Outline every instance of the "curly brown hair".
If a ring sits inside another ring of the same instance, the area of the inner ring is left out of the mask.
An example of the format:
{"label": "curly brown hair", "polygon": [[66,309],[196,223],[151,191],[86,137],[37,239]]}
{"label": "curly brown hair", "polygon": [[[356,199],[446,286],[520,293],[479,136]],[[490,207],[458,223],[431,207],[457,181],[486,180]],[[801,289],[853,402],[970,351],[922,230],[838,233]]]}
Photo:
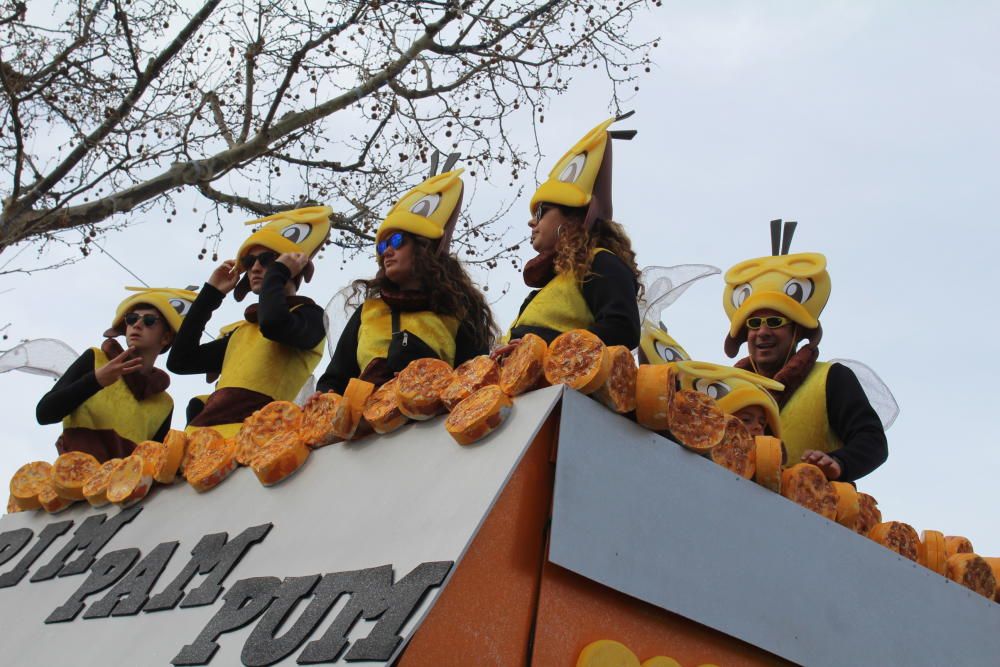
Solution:
{"label": "curly brown hair", "polygon": [[[426,289],[429,310],[442,315],[452,316],[471,327],[475,346],[480,349],[492,349],[496,341],[498,329],[491,310],[483,294],[475,285],[461,263],[453,254],[437,254],[437,241],[414,235],[408,234],[408,240],[413,246],[413,263],[417,279]],[[360,304],[361,300],[379,297],[383,290],[394,291],[399,287],[385,276],[382,257],[378,257],[379,271],[372,279],[361,279],[353,281],[353,293],[348,303]]]}
{"label": "curly brown hair", "polygon": [[574,219],[574,223],[563,227],[558,239],[554,263],[556,273],[572,273],[579,282],[583,282],[590,273],[594,249],[601,248],[609,250],[625,263],[632,272],[639,287],[641,297],[642,290],[640,274],[630,240],[622,225],[613,221],[598,220],[588,231],[583,228],[585,209],[560,207],[566,216]]}

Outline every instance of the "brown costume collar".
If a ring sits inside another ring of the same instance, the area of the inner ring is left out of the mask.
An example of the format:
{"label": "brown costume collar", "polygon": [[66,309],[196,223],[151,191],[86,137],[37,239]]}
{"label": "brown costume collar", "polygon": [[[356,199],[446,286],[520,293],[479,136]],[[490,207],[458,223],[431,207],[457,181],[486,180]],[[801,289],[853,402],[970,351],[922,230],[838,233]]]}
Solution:
{"label": "brown costume collar", "polygon": [[530,287],[539,288],[543,287],[555,277],[555,266],[556,250],[550,250],[541,253],[527,262],[524,266],[522,273],[525,284]]}
{"label": "brown costume collar", "polygon": [[[775,375],[773,379],[782,383],[786,388],[782,391],[768,391],[782,408],[801,385],[812,370],[818,358],[818,347],[811,343],[804,346],[791,356],[785,364]],[[734,366],[752,372],[757,373],[749,356],[738,361]]]}
{"label": "brown costume collar", "polygon": [[[148,375],[136,372],[121,376],[126,385],[137,400],[141,401],[165,391],[170,386],[170,376],[162,370],[154,367]],[[110,360],[120,355],[124,350],[118,341],[114,339],[106,339],[101,346],[102,351]]]}

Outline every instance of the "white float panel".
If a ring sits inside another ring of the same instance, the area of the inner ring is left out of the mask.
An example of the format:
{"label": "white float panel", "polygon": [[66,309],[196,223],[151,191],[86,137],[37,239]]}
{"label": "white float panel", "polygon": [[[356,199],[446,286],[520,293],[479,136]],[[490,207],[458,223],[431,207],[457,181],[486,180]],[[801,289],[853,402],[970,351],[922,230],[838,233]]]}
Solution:
{"label": "white float panel", "polygon": [[[176,540],[180,543],[151,593],[159,593],[189,561],[192,549],[205,534],[226,532],[231,540],[252,525],[274,524],[264,539],[250,548],[222,584],[229,590],[236,581],[253,577],[287,577],[340,572],[392,565],[397,582],[421,563],[459,560],[524,452],[561,396],[561,387],[551,387],[518,398],[502,428],[479,443],[465,447],[457,445],[445,431],[443,418],[407,426],[395,433],[317,449],[298,473],[275,487],[263,488],[249,469],[240,468],[217,488],[200,495],[182,481],[170,487],[158,487],[141,503],[142,511],[113,537],[100,553],[137,546],[144,556],[162,542]],[[65,666],[168,665],[184,646],[194,640],[223,604],[221,595],[214,604],[127,616],[85,619],[82,613],[70,622],[44,624],[45,619],[81,586],[87,573],[31,583],[28,579],[57,553],[87,517],[105,512],[110,519],[118,508],[92,509],[81,503],[54,517],[41,512],[24,512],[0,518],[0,533],[26,527],[35,532],[34,539],[0,567],[0,575],[11,570],[29,552],[45,525],[69,519],[75,524],[40,556],[19,584],[0,589],[3,629],[0,633],[0,664]],[[219,637],[220,647],[209,664],[238,665],[242,648],[255,623]],[[388,661],[350,663],[363,665],[392,663],[432,604],[443,586],[431,589],[401,631],[403,640]],[[280,664],[294,664],[307,643],[320,637],[346,603],[344,595],[309,638]],[[348,635],[351,644],[367,636],[377,621],[359,620]],[[106,590],[85,600],[88,607],[103,597]],[[286,627],[301,613],[305,603],[294,609]],[[203,579],[197,575],[186,590],[193,590]],[[345,664],[344,651],[335,664]]]}

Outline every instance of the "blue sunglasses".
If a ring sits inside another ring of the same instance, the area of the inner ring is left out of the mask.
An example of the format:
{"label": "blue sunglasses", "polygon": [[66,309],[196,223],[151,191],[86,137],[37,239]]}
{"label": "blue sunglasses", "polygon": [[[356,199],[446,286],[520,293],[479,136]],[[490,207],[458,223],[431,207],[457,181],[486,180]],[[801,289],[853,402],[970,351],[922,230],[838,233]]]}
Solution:
{"label": "blue sunglasses", "polygon": [[406,238],[405,234],[402,232],[397,232],[392,234],[388,237],[378,242],[376,248],[378,256],[382,256],[390,246],[395,250],[397,250],[404,245]]}

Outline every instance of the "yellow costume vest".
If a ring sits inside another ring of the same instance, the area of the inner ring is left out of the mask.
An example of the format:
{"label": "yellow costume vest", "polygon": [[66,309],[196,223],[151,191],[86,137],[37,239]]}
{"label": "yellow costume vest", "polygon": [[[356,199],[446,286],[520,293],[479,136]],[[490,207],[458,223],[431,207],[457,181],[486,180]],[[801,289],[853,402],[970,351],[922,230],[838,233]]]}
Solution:
{"label": "yellow costume vest", "polygon": [[[381,298],[373,298],[365,301],[362,307],[361,321],[358,335],[357,358],[359,368],[363,371],[374,358],[387,358],[393,330],[391,309]],[[456,347],[455,339],[459,325],[457,318],[438,314],[430,311],[401,312],[400,312],[399,331],[405,330],[418,337],[436,353],[439,358],[454,366]]]}
{"label": "yellow costume vest", "polygon": [[[136,398],[123,379],[119,378],[116,382],[102,389],[89,398],[61,421],[64,428],[84,428],[94,430],[112,430],[121,437],[134,443],[150,439],[155,435],[173,408],[172,398],[165,392],[161,392],[141,401]],[[109,360],[105,353],[98,348],[92,348],[95,359],[95,371],[107,364]]]}
{"label": "yellow costume vest", "polygon": [[321,359],[324,347],[324,339],[311,349],[304,350],[270,340],[263,336],[258,324],[244,321],[224,329],[234,331],[231,335],[226,350],[216,390],[231,387],[247,389],[270,397],[274,400],[293,401]]}
{"label": "yellow costume vest", "polygon": [[843,446],[841,442],[832,432],[828,422],[826,387],[830,364],[825,362],[817,362],[805,380],[782,408],[780,413],[782,437],[788,456],[787,466],[797,464],[806,450],[813,449],[829,453]]}
{"label": "yellow costume vest", "polygon": [[[586,329],[594,323],[595,319],[583,296],[580,284],[574,275],[566,273],[557,275],[544,286],[528,304],[505,335],[504,341],[509,340],[511,330],[521,326],[539,327],[561,332],[577,329]],[[600,252],[611,252],[603,248],[596,248],[591,254],[591,261]]]}

